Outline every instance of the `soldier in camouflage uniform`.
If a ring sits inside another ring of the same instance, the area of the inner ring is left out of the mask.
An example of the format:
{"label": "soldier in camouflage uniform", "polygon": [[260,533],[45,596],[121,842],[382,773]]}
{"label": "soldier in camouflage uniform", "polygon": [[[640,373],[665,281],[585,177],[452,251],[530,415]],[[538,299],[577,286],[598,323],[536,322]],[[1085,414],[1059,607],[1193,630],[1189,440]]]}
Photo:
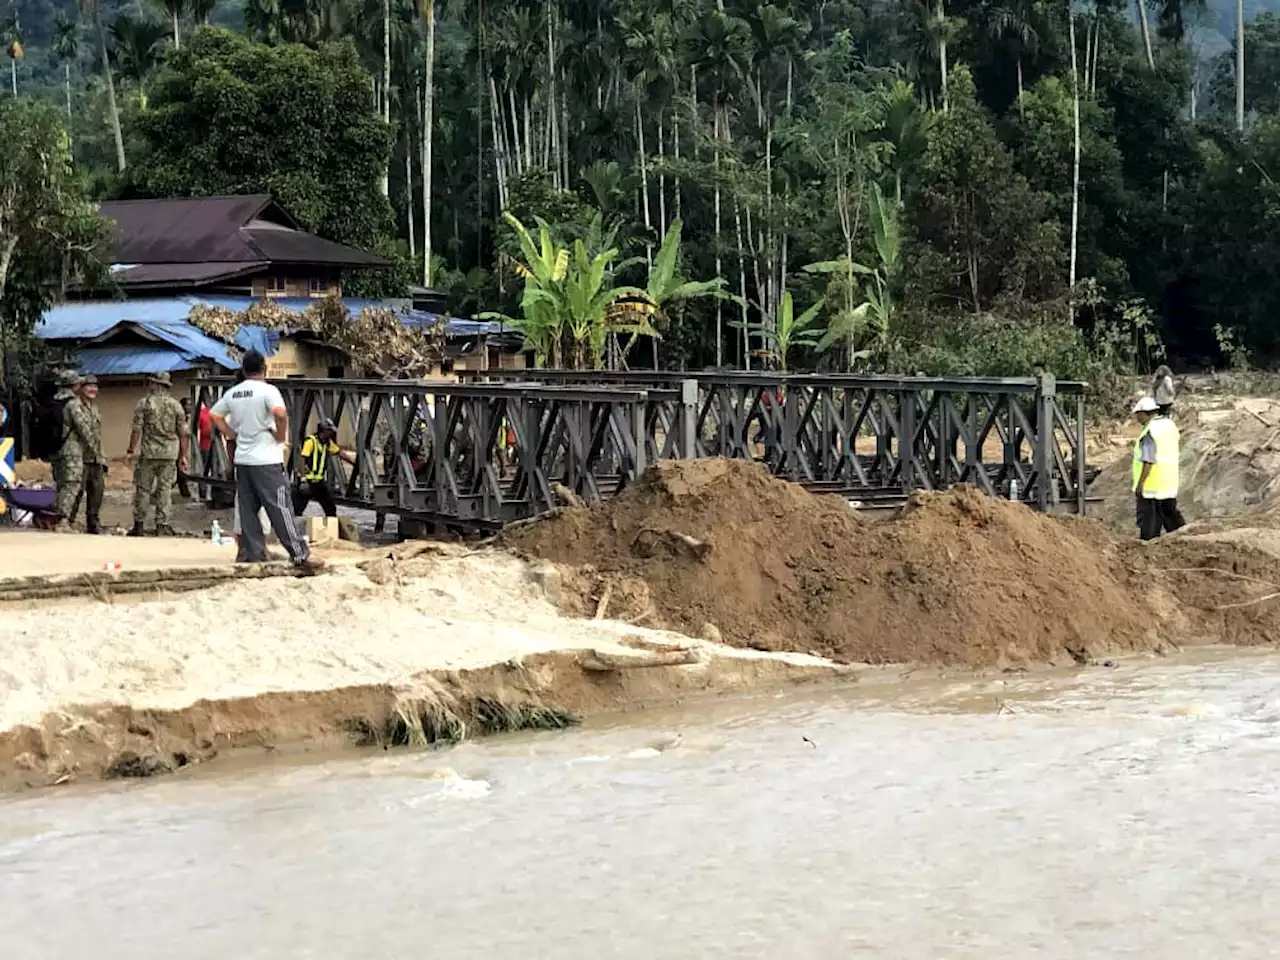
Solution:
{"label": "soldier in camouflage uniform", "polygon": [[178,471],[187,469],[188,443],[187,419],[180,404],[167,393],[172,383],[168,373],[160,373],[149,377],[149,393],[136,405],[128,451],[129,458],[137,457],[134,472],[134,497],[133,522],[129,536],[143,536],[148,509],[154,505],[156,535],[171,536],[175,534],[170,524],[172,491]]}
{"label": "soldier in camouflage uniform", "polygon": [[61,453],[63,484],[58,488],[57,509],[60,516],[59,528],[67,531],[74,520],[82,493],[85,499],[86,532],[100,533],[100,512],[105,486],[106,461],[102,449],[102,417],[96,402],[98,387],[96,376],[81,377],[76,394],[63,408],[63,427],[64,441]]}
{"label": "soldier in camouflage uniform", "polygon": [[[72,438],[67,428],[66,408],[76,397],[76,390],[83,379],[74,371],[63,371],[57,378],[57,390],[53,400],[62,407],[62,419],[59,425],[63,443],[50,461],[53,479],[57,490],[56,508],[60,519],[59,528],[65,529],[69,527],[70,514],[76,503],[82,484],[80,467],[81,461],[79,438]],[[75,464],[70,474],[75,480],[68,479],[67,463]]]}

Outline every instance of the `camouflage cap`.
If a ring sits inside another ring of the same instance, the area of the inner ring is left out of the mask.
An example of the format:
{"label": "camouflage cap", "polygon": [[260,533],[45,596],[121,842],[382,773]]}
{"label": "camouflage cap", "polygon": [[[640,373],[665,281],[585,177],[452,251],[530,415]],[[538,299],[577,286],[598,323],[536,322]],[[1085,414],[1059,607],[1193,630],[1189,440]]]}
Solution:
{"label": "camouflage cap", "polygon": [[80,378],[80,385],[98,385],[98,378],[92,374],[87,374]]}
{"label": "camouflage cap", "polygon": [[66,388],[78,386],[83,382],[83,379],[77,371],[71,370],[64,370],[57,375],[56,380],[57,386]]}
{"label": "camouflage cap", "polygon": [[159,372],[149,375],[147,379],[151,383],[166,387],[172,387],[171,375],[167,372]]}

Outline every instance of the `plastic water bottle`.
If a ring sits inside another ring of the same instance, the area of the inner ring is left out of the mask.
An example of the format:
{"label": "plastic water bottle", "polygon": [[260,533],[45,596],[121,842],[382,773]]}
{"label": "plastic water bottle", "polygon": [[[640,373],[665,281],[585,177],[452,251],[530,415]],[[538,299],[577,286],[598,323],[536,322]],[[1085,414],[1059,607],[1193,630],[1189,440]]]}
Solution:
{"label": "plastic water bottle", "polygon": [[1009,500],[1016,501],[1019,499],[1018,482],[1016,479],[1010,480],[1009,493]]}
{"label": "plastic water bottle", "polygon": [[221,546],[223,542],[223,537],[219,521],[215,519],[212,523],[211,532],[211,542],[216,546]]}

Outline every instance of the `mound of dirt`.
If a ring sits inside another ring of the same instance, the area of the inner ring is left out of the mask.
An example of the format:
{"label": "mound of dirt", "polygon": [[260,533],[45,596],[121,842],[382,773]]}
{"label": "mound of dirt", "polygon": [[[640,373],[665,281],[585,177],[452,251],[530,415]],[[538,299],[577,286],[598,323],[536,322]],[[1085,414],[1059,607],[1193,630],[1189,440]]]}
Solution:
{"label": "mound of dirt", "polygon": [[[1184,415],[1174,412],[1181,430],[1179,507],[1189,521],[1242,516],[1267,507],[1277,492],[1276,480],[1280,475],[1280,403],[1256,398],[1236,401],[1232,408],[1224,410],[1205,410]],[[1127,445],[1093,482],[1089,494],[1105,498],[1097,515],[1116,531],[1131,532],[1135,524],[1131,482],[1131,449]]]}
{"label": "mound of dirt", "polygon": [[899,519],[864,523],[841,497],[813,495],[744,461],[701,460],[657,463],[636,486],[597,508],[575,508],[507,532],[502,541],[507,548],[623,581],[647,583],[658,621],[687,633],[708,633],[708,623],[729,644],[813,652],[844,661],[1003,665],[1085,658],[1092,652],[1154,645],[1153,613],[1114,550],[1101,545],[1096,527],[1082,530],[968,488],[914,496]]}

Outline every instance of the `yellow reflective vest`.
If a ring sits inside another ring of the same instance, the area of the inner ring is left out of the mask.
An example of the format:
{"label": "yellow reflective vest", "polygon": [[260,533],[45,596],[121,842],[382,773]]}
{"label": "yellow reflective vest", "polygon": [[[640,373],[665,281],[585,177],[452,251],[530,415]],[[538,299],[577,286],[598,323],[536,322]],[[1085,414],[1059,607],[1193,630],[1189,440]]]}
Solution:
{"label": "yellow reflective vest", "polygon": [[1141,455],[1141,440],[1149,434],[1155,445],[1155,459],[1143,487],[1142,496],[1147,499],[1174,499],[1178,496],[1179,476],[1179,431],[1173,420],[1165,416],[1156,416],[1150,420],[1134,443],[1132,459],[1132,488],[1136,493],[1143,466]]}
{"label": "yellow reflective vest", "polygon": [[340,449],[337,443],[332,441],[326,443],[322,441],[315,435],[310,435],[304,441],[301,453],[307,464],[307,469],[303,477],[306,482],[318,482],[326,480],[327,455],[339,453]]}

